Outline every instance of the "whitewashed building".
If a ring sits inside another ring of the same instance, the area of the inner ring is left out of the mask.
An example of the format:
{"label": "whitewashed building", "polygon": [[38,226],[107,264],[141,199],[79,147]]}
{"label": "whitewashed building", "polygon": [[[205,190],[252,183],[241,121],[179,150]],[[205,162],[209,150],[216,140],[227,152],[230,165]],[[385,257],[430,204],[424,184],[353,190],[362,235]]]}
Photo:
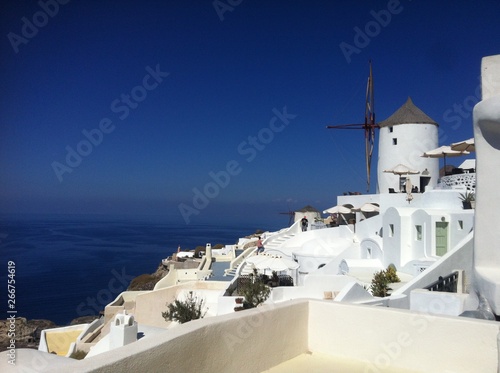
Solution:
{"label": "whitewashed building", "polygon": [[420,109],[408,98],[404,105],[388,118],[380,123],[377,178],[378,178],[377,193],[388,193],[390,188],[396,191],[401,190],[401,181],[406,180],[406,175],[400,179],[395,175],[383,171],[391,169],[399,163],[419,172],[415,175],[408,175],[413,185],[418,187],[420,191],[424,191],[427,186],[431,188],[437,185],[439,170],[439,164],[437,159],[425,158],[420,157],[425,152],[437,148],[438,144],[438,124]]}

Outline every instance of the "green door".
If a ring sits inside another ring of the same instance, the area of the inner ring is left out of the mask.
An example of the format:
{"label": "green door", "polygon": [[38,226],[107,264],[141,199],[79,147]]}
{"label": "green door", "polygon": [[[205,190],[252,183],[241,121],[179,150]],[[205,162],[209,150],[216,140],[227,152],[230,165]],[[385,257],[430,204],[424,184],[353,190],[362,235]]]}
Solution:
{"label": "green door", "polygon": [[438,256],[442,256],[447,252],[448,246],[448,222],[436,222],[436,255]]}

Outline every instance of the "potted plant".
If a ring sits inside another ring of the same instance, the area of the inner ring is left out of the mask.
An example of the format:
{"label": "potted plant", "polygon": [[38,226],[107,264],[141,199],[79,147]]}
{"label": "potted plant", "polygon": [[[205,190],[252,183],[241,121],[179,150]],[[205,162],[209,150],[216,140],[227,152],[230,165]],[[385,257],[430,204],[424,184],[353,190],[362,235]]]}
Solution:
{"label": "potted plant", "polygon": [[474,208],[475,206],[475,193],[468,191],[464,192],[466,193],[460,193],[460,199],[462,200],[463,208],[466,209],[472,209],[474,204]]}

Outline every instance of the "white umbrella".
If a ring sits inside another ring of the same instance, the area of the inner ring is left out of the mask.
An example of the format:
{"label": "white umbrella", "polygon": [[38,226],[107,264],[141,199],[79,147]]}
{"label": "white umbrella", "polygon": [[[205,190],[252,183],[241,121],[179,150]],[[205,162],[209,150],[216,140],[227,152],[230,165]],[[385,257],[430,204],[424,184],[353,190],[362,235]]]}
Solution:
{"label": "white umbrella", "polygon": [[392,173],[396,175],[403,175],[416,174],[420,173],[419,171],[411,169],[411,168],[407,166],[402,164],[399,164],[390,169],[385,170],[382,172],[388,173]]}
{"label": "white umbrella", "polygon": [[407,178],[406,180],[406,184],[405,186],[407,195],[407,199],[406,200],[410,203],[413,198],[412,193],[412,184],[410,178]]}
{"label": "white umbrella", "polygon": [[[385,173],[392,173],[400,176],[400,180],[402,175],[419,174],[420,172],[416,170],[414,170],[407,166],[403,164],[399,164],[387,170],[384,170]],[[400,185],[400,190],[401,188],[401,183]]]}
{"label": "white umbrella", "polygon": [[255,264],[255,268],[260,270],[264,270],[268,269],[274,271],[280,271],[297,269],[300,265],[298,263],[292,260],[278,256],[270,256],[266,258],[266,259]]}
{"label": "white umbrella", "polygon": [[451,150],[460,151],[464,151],[471,152],[475,151],[475,143],[474,138],[470,138],[470,139],[454,143],[453,142],[450,146]]}
{"label": "white umbrella", "polygon": [[428,151],[422,154],[422,157],[431,158],[443,158],[444,160],[444,167],[446,171],[446,157],[455,157],[464,155],[468,155],[470,153],[467,151],[460,151],[452,150],[450,146],[441,146],[441,147]]}
{"label": "white umbrella", "polygon": [[246,262],[250,264],[255,265],[263,261],[268,259],[270,256],[267,254],[260,254],[258,255],[253,255],[246,258],[245,261]]}
{"label": "white umbrella", "polygon": [[352,212],[352,210],[353,206],[350,204],[346,204],[342,205],[339,205],[335,206],[323,211],[324,214],[328,213],[333,214],[337,213],[338,214],[347,214]]}
{"label": "white umbrella", "polygon": [[378,204],[374,203],[366,203],[364,204],[358,208],[353,209],[353,211],[360,212],[379,212],[380,210],[380,208]]}

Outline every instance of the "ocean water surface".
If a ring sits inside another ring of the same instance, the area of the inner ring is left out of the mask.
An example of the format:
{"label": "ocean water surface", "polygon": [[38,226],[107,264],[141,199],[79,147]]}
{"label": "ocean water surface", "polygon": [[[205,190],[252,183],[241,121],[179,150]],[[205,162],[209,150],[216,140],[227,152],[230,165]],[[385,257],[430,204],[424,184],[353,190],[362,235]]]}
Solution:
{"label": "ocean water surface", "polygon": [[[250,224],[242,226],[188,225],[174,224],[144,219],[100,217],[40,216],[21,217],[1,216],[0,221],[0,281],[7,289],[8,261],[15,262],[15,308],[18,316],[30,319],[48,319],[65,326],[75,317],[96,314],[121,292],[125,290],[133,277],[141,274],[154,272],[163,258],[172,254],[179,244],[183,249],[193,249],[197,246],[236,243],[238,238],[254,233],[258,229],[272,229]],[[4,310],[8,311],[7,292],[2,290],[2,302]],[[9,317],[6,311],[3,318]]]}

